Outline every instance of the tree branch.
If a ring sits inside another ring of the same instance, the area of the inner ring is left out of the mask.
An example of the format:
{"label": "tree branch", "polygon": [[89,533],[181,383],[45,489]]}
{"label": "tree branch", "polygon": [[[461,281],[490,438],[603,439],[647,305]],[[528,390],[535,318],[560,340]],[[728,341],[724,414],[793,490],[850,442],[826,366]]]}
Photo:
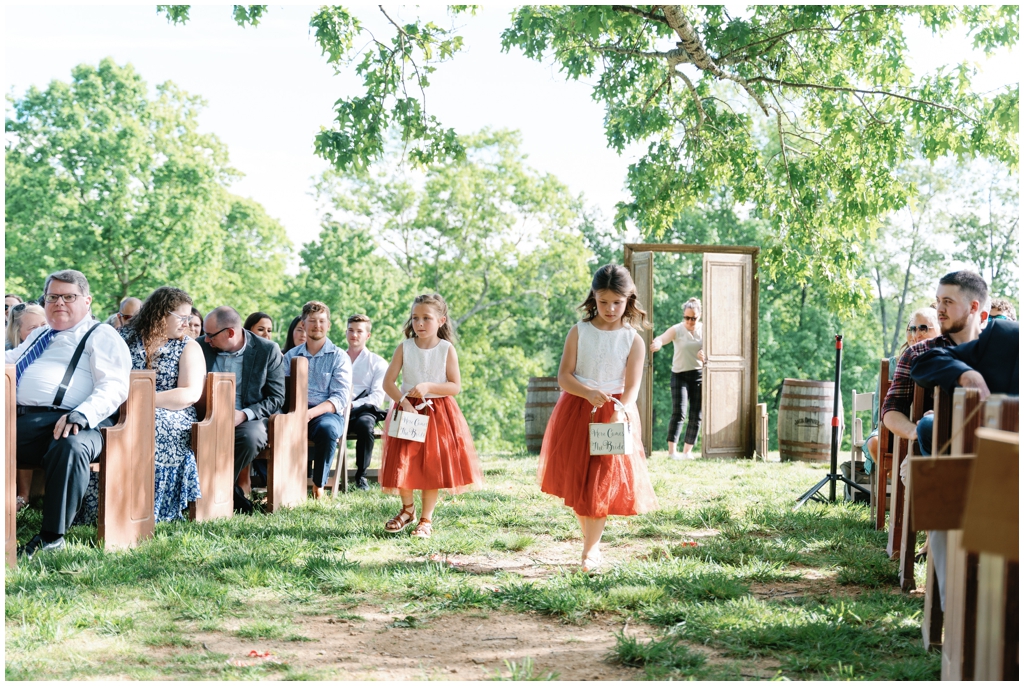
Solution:
{"label": "tree branch", "polygon": [[697,67],[712,74],[721,79],[729,80],[738,83],[758,104],[764,113],[768,115],[770,109],[774,109],[767,105],[758,93],[751,88],[748,80],[722,70],[708,54],[694,28],[685,15],[681,6],[664,5],[662,9],[669,24],[676,32],[680,39],[680,44],[687,52]]}
{"label": "tree branch", "polygon": [[627,13],[643,17],[651,21],[657,22],[665,25],[669,25],[665,17],[646,12],[635,7],[629,6],[614,5],[610,7],[615,12]]}
{"label": "tree branch", "polygon": [[958,108],[889,91],[865,89],[786,81],[758,75],[747,80],[748,84],[758,82],[794,88],[801,88],[870,95],[882,95],[929,106],[957,113],[973,123],[978,123],[975,119]]}

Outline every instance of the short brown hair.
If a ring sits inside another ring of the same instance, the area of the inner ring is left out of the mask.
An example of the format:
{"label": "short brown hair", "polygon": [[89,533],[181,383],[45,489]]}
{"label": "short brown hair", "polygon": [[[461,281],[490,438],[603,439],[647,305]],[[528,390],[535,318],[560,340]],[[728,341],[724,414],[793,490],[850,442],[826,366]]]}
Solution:
{"label": "short brown hair", "polygon": [[347,321],[348,325],[359,323],[363,323],[367,324],[367,329],[372,331],[372,321],[367,315],[363,314],[357,314],[349,317]]}
{"label": "short brown hair", "polygon": [[330,318],[330,311],[328,306],[324,303],[320,301],[309,301],[303,305],[301,315],[302,320],[306,320],[310,315],[321,312],[325,313],[329,321]]}

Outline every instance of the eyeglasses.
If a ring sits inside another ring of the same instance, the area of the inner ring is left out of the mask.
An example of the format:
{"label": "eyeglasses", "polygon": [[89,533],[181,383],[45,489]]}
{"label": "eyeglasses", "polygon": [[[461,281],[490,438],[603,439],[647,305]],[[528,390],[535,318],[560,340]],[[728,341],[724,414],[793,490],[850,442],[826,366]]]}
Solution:
{"label": "eyeglasses", "polygon": [[178,315],[172,312],[168,312],[168,316],[172,316],[178,320],[180,324],[187,325],[191,317],[191,313],[184,315]]}
{"label": "eyeglasses", "polygon": [[908,333],[925,333],[929,330],[934,328],[926,324],[922,324],[918,326],[910,325],[906,328]]}
{"label": "eyeglasses", "polygon": [[126,322],[132,319],[135,315],[127,314],[122,313],[118,312],[118,316],[122,321]]}
{"label": "eyeglasses", "polygon": [[10,311],[12,314],[19,312],[23,310],[27,307],[27,303],[20,303],[13,306]]}
{"label": "eyeglasses", "polygon": [[234,327],[226,327],[212,334],[208,333],[206,335],[206,340],[209,341],[220,334],[227,330],[228,330]]}
{"label": "eyeglasses", "polygon": [[74,303],[79,296],[79,294],[70,293],[72,294],[48,294],[44,296],[44,299],[47,304],[54,304],[58,299],[62,299],[64,303]]}
{"label": "eyeglasses", "polygon": [[698,317],[696,316],[683,316],[683,320],[686,321],[697,321]]}

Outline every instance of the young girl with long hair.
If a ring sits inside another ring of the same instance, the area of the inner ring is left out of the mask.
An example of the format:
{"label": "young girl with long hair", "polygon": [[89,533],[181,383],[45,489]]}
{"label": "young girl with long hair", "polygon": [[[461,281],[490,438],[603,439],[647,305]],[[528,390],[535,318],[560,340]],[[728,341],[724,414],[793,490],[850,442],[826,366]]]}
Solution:
{"label": "young girl with long hair", "polygon": [[[482,484],[482,471],[466,421],[454,398],[462,389],[457,354],[452,343],[455,337],[446,302],[438,293],[416,296],[404,329],[405,339],[396,349],[384,378],[383,388],[394,402],[385,427],[385,435],[379,481],[384,492],[400,494],[403,509],[385,524],[385,531],[399,533],[415,520],[414,490],[421,490],[420,518],[411,535],[428,539],[432,533],[432,519],[440,488],[460,492]],[[419,442],[388,436],[389,425],[398,411],[426,414],[429,418],[425,442]],[[396,384],[400,372],[402,376],[401,390]]]}
{"label": "young girl with long hair", "polygon": [[[635,403],[639,390],[645,352],[643,342],[634,327],[649,327],[645,313],[637,303],[635,286],[627,269],[610,263],[597,270],[585,301],[580,307],[585,316],[568,332],[558,372],[558,381],[563,391],[554,408],[545,432],[539,461],[538,478],[543,492],[560,497],[575,512],[583,534],[582,568],[589,573],[601,564],[600,542],[608,515],[636,515],[655,509],[657,502],[647,470],[644,448],[640,440],[640,422]],[[633,445],[630,454],[590,456],[589,423],[622,423],[630,423]]]}

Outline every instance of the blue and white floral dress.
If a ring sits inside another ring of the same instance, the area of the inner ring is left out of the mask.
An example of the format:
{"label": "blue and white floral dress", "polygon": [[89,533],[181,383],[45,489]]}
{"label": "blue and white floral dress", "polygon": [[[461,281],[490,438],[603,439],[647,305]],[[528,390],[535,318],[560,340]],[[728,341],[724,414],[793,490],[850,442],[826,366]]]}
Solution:
{"label": "blue and white floral dress", "polygon": [[[192,424],[198,420],[194,405],[180,410],[171,410],[157,407],[155,411],[155,488],[154,513],[156,522],[184,519],[183,511],[187,509],[189,503],[201,497],[196,459],[191,447]],[[177,388],[179,359],[190,337],[175,340],[170,340],[158,350],[155,367],[157,392]],[[75,523],[95,523],[98,511],[98,473],[92,471],[88,491]],[[146,369],[146,357],[143,340],[129,327],[120,331],[130,350],[133,369]]]}

